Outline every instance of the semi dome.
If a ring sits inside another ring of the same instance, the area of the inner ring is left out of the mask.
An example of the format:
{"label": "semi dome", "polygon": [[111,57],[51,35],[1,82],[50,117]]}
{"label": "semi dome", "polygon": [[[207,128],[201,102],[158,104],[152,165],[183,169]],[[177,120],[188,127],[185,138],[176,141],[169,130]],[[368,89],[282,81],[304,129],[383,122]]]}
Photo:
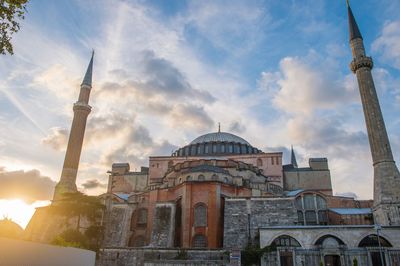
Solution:
{"label": "semi dome", "polygon": [[175,151],[171,156],[222,156],[240,154],[251,154],[260,153],[261,151],[253,146],[248,142],[242,138],[230,133],[217,131],[219,132],[216,132],[205,134],[198,137],[191,142],[187,145]]}
{"label": "semi dome", "polygon": [[215,132],[213,133],[209,133],[198,137],[191,142],[190,145],[211,142],[230,142],[243,144],[251,146],[247,141],[242,138],[230,133],[224,132]]}

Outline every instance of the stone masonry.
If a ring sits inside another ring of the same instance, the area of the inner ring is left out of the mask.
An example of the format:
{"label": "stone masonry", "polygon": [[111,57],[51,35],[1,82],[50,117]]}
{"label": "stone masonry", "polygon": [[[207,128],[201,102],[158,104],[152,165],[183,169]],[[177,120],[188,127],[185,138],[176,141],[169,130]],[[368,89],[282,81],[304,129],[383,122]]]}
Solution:
{"label": "stone masonry", "polygon": [[250,244],[257,244],[258,232],[258,228],[267,226],[280,225],[295,225],[298,220],[296,209],[294,207],[293,198],[251,198],[243,199],[227,199],[225,203],[224,226],[224,234],[223,245],[225,249],[234,248],[243,248]]}

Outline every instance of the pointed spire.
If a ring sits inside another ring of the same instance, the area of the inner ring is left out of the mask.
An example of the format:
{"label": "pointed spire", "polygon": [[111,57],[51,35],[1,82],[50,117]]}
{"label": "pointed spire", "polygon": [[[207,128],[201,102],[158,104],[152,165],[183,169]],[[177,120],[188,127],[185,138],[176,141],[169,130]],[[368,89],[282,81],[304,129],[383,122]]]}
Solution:
{"label": "pointed spire", "polygon": [[348,0],[346,0],[348,12],[349,31],[350,35],[349,34],[350,40],[350,41],[358,38],[363,39],[358,26],[355,19],[352,11]]}
{"label": "pointed spire", "polygon": [[298,168],[298,167],[294,151],[293,146],[292,144],[291,149],[291,163],[294,168]]}
{"label": "pointed spire", "polygon": [[91,59],[88,66],[87,70],[82,83],[81,85],[86,85],[91,87],[92,85],[92,78],[93,62],[94,54],[94,50],[92,50],[92,54]]}

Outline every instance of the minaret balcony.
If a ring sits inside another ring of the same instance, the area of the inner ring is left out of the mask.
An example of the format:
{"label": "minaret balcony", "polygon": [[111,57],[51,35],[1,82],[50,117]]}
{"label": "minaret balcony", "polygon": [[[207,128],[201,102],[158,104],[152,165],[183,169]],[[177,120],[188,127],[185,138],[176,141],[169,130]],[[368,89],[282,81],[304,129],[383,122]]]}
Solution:
{"label": "minaret balcony", "polygon": [[73,110],[76,111],[84,111],[88,113],[92,112],[91,111],[91,106],[90,106],[87,104],[83,102],[76,102],[75,104],[74,102]]}
{"label": "minaret balcony", "polygon": [[350,68],[353,73],[356,73],[357,70],[361,68],[366,67],[370,69],[374,68],[373,67],[373,61],[371,57],[361,56],[363,57],[358,57],[353,59],[353,60],[350,64]]}

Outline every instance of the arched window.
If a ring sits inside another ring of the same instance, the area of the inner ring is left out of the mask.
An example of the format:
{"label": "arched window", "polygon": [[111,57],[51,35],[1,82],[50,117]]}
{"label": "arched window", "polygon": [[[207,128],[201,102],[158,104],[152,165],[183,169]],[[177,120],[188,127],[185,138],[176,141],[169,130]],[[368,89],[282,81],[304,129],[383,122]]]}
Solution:
{"label": "arched window", "polygon": [[321,237],[316,241],[315,245],[319,245],[323,247],[324,248],[337,248],[340,246],[346,245],[345,244],[342,240],[335,236],[331,235],[325,235]]}
{"label": "arched window", "polygon": [[193,237],[192,246],[194,248],[206,248],[207,246],[207,240],[205,236],[203,235],[198,234]]}
{"label": "arched window", "polygon": [[229,183],[229,179],[226,177],[224,177],[224,181],[225,183]]}
{"label": "arched window", "polygon": [[205,181],[205,179],[204,175],[199,175],[198,177],[198,181]]}
{"label": "arched window", "polygon": [[225,153],[225,145],[223,142],[221,145],[221,153]]}
{"label": "arched window", "polygon": [[[384,238],[380,236],[378,240],[378,235],[374,234],[372,234],[363,238],[360,242],[358,246],[361,247],[379,247],[379,245],[382,247],[392,247],[392,245]],[[372,265],[382,265],[381,260],[383,260],[383,265],[388,265],[387,261],[386,260],[386,256],[381,256],[381,255],[378,249],[371,249],[369,251],[372,262]]]}
{"label": "arched window", "polygon": [[[376,234],[372,234],[363,238],[360,242],[358,246],[361,247],[378,247],[379,245],[378,241],[378,237]],[[388,241],[384,238],[381,235],[379,238],[380,245],[383,247],[392,247],[392,246],[389,241]]]}
{"label": "arched window", "polygon": [[192,156],[196,154],[196,147],[197,146],[193,145],[191,147],[190,155]]}
{"label": "arched window", "polygon": [[203,203],[199,203],[195,205],[194,212],[194,226],[197,227],[202,227],[207,226],[207,208],[205,204]]}
{"label": "arched window", "polygon": [[257,167],[262,167],[263,165],[263,163],[261,159],[259,157],[257,160]]}
{"label": "arched window", "polygon": [[233,144],[229,144],[228,148],[228,152],[231,153],[233,153]]}
{"label": "arched window", "polygon": [[320,224],[325,225],[328,223],[327,208],[327,204],[325,199],[319,195],[313,194],[307,193],[309,194],[305,194],[298,196],[295,200],[295,206],[298,211],[298,219],[299,217],[298,224],[315,225]]}
{"label": "arched window", "polygon": [[147,209],[143,208],[142,208],[138,210],[137,225],[142,225],[142,226],[147,224]]}
{"label": "arched window", "polygon": [[187,182],[188,181],[192,181],[193,180],[191,176],[190,175],[186,177]]}
{"label": "arched window", "polygon": [[217,181],[218,179],[218,175],[214,174],[213,174],[211,179],[214,181]]}
{"label": "arched window", "polygon": [[280,247],[301,247],[300,243],[294,238],[290,236],[286,235],[283,235],[278,237],[272,242],[271,246]]}

